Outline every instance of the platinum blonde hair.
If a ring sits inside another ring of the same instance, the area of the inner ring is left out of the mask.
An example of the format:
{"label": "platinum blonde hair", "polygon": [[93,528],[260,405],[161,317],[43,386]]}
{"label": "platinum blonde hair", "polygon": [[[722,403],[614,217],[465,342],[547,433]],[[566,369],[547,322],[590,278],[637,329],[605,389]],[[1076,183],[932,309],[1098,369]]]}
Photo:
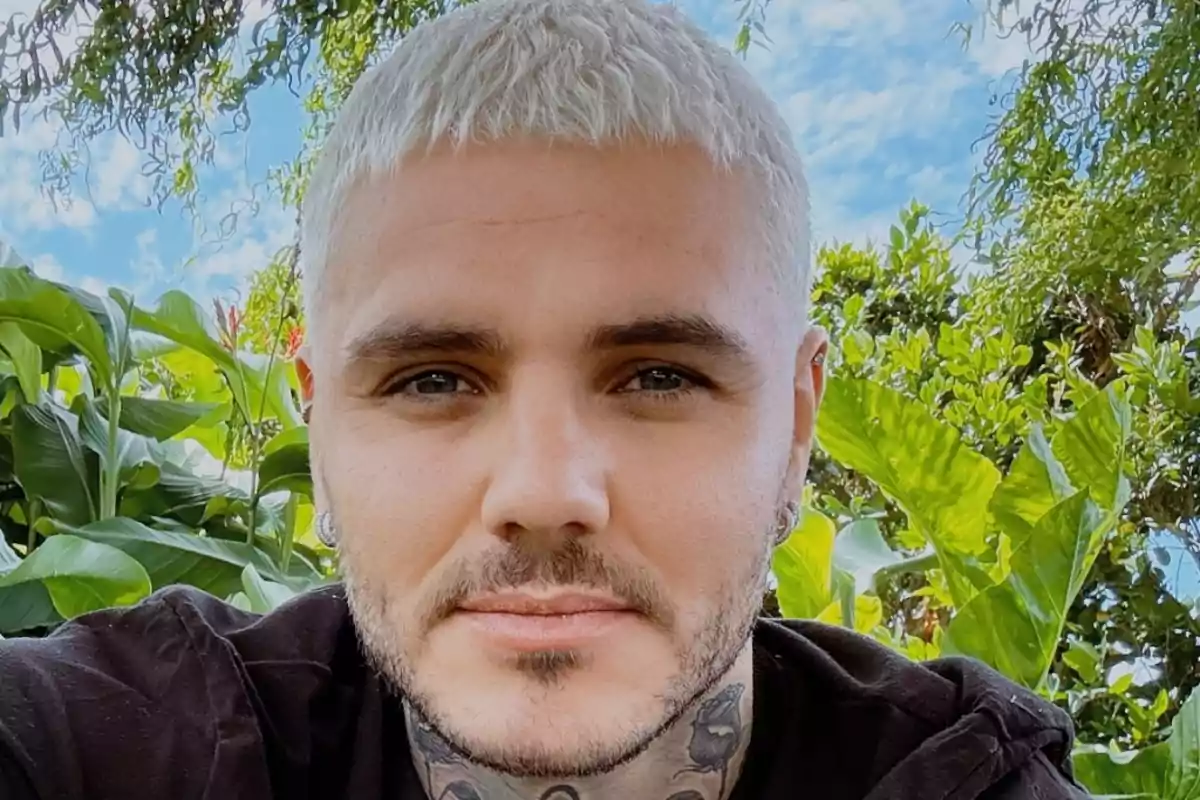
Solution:
{"label": "platinum blonde hair", "polygon": [[664,144],[688,143],[703,149],[718,168],[747,170],[759,189],[751,216],[757,219],[764,252],[802,321],[806,317],[810,269],[808,192],[802,166],[789,129],[771,100],[739,61],[670,5],[639,0],[480,0],[415,27],[388,57],[361,76],[341,110],[315,164],[303,206],[300,255],[307,315],[312,326],[343,198],[353,182],[396,171],[405,157],[447,142],[454,146],[523,136],[580,141],[599,146],[635,138]]}

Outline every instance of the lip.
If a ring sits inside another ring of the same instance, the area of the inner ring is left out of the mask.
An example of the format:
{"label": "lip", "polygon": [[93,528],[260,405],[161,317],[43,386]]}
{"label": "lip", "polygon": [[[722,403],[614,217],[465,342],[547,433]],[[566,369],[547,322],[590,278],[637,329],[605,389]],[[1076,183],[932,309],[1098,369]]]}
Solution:
{"label": "lip", "polygon": [[598,612],[631,611],[627,604],[609,596],[579,592],[561,592],[540,594],[523,591],[487,594],[471,598],[460,604],[461,610],[478,613],[496,613],[539,616],[565,615]]}
{"label": "lip", "polygon": [[637,620],[639,615],[626,604],[614,598],[601,595],[572,592],[541,595],[521,592],[494,594],[476,597],[462,603],[454,615],[488,643],[504,651],[517,652],[582,649],[594,645],[599,640],[612,635],[619,628]]}

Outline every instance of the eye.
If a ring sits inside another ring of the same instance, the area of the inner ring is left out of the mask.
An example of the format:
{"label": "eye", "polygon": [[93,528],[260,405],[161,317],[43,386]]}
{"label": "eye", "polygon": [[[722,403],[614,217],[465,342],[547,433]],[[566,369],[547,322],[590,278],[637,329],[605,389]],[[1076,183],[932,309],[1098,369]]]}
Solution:
{"label": "eye", "polygon": [[444,369],[424,371],[398,380],[387,386],[384,393],[390,395],[403,395],[411,397],[428,398],[477,393],[476,389],[460,375],[452,371]]}
{"label": "eye", "polygon": [[660,395],[667,395],[684,393],[692,390],[698,385],[699,381],[683,371],[674,368],[663,366],[654,366],[639,370],[618,392],[622,393],[639,392]]}

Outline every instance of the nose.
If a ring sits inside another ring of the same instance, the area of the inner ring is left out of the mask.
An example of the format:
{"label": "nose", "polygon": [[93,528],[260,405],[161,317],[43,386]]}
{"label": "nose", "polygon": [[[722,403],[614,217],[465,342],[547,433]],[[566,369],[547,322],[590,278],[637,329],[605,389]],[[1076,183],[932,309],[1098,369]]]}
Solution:
{"label": "nose", "polygon": [[580,414],[579,400],[566,391],[549,389],[544,379],[511,389],[504,411],[494,423],[501,427],[492,475],[483,500],[482,518],[487,531],[506,540],[518,536],[543,538],[548,546],[554,546],[554,539],[598,532],[605,528],[610,514],[603,443],[596,437]]}

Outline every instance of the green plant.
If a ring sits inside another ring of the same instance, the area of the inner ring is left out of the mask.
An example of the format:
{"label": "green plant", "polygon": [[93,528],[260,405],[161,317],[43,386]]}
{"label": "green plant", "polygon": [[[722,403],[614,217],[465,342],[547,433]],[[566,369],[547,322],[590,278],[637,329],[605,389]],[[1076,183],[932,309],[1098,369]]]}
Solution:
{"label": "green plant", "polygon": [[[167,292],[154,309],[141,308],[119,291],[102,297],[41,279],[23,267],[0,268],[0,448],[0,634],[35,631],[90,610],[135,602],[159,587],[184,582],[257,610],[331,578],[333,556],[311,536],[312,509],[306,432],[292,392],[296,377],[289,361],[276,353],[251,353],[238,349],[237,336],[218,330],[199,305],[181,292]],[[251,442],[245,469],[231,463],[229,431],[245,430]]]}
{"label": "green plant", "polygon": [[[785,615],[843,622],[917,659],[953,654],[971,656],[1055,700],[1068,699],[1052,667],[1059,661],[1098,680],[1099,658],[1091,646],[1074,638],[1063,648],[1069,613],[1100,551],[1113,534],[1131,492],[1123,469],[1131,426],[1130,389],[1119,382],[1097,392],[1048,438],[1035,424],[1005,475],[990,461],[969,448],[958,431],[935,417],[921,401],[864,378],[831,378],[818,427],[819,444],[834,460],[870,481],[901,509],[920,552],[898,553],[885,541],[875,518],[850,519],[836,534],[834,519],[820,510],[821,496],[811,497],[801,525],[773,557],[780,609]],[[1193,797],[1200,784],[1200,700],[1192,699],[1177,714],[1171,739],[1137,754],[1090,752],[1079,761],[1092,791],[1114,794],[1136,785],[1170,793],[1129,796]],[[888,580],[923,572],[928,584],[916,593],[935,600],[942,616],[919,636],[885,620],[879,589]],[[1170,698],[1162,692],[1150,725],[1165,711]]]}
{"label": "green plant", "polygon": [[[1138,746],[1162,740],[1183,699],[1200,683],[1200,608],[1171,576],[1200,554],[1195,498],[1200,496],[1200,341],[1177,323],[1180,308],[1166,311],[1152,289],[1129,284],[1128,297],[1096,292],[1059,276],[1051,253],[1029,254],[967,273],[951,264],[951,241],[938,234],[925,207],[915,204],[903,210],[884,247],[831,246],[820,249],[813,313],[833,338],[828,365],[833,375],[881,384],[916,402],[936,419],[952,427],[970,454],[959,454],[964,469],[1007,474],[1036,429],[1051,442],[1065,423],[1106,387],[1117,381],[1129,399],[1129,433],[1122,457],[1131,495],[1065,617],[1071,661],[1057,660],[1052,670],[1083,741]],[[917,554],[928,542],[897,503],[872,480],[819,449],[813,455],[810,476],[819,508],[841,521],[871,518],[891,548]],[[880,609],[889,629],[903,632],[918,651],[945,627],[955,603],[946,576],[940,571],[922,574],[907,571],[879,587]],[[1141,664],[1146,678],[1118,693],[1109,686],[1113,669],[1127,670]],[[1165,311],[1139,323],[1122,310],[1129,301]],[[1096,666],[1078,670],[1085,647],[1095,650]],[[823,405],[822,414],[836,413],[832,396]]]}

